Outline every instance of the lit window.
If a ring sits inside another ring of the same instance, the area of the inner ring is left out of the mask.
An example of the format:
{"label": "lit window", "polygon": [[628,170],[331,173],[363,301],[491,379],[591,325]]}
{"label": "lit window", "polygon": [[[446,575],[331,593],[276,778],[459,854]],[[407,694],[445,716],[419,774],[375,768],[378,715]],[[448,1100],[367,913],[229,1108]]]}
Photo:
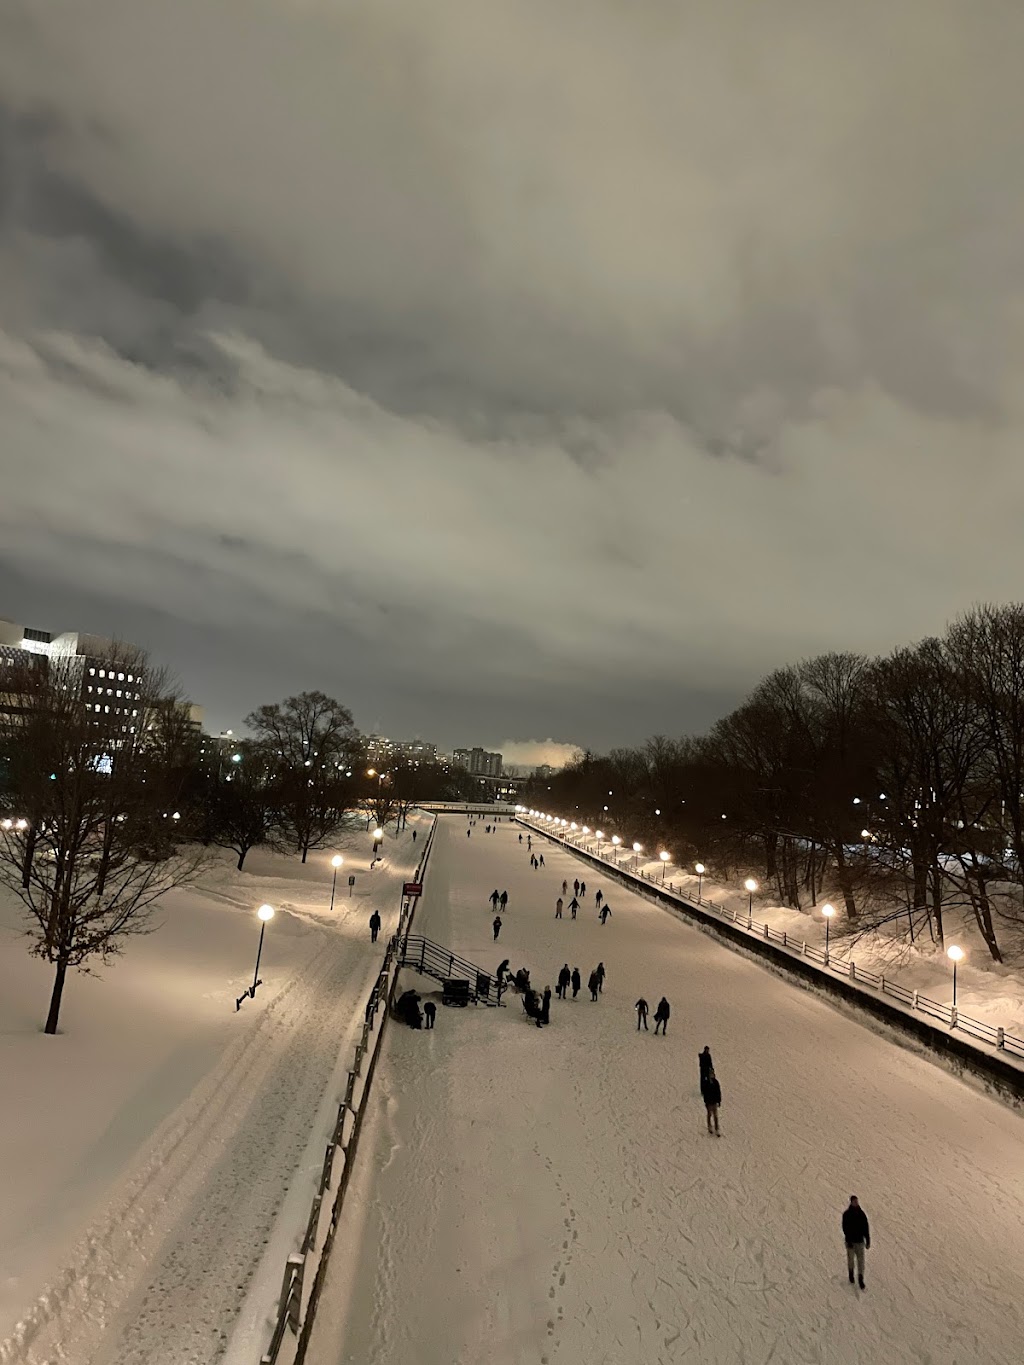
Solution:
{"label": "lit window", "polygon": [[122,691],[121,689],[117,689],[116,694],[119,699],[122,695]]}
{"label": "lit window", "polygon": [[89,672],[90,676],[94,676],[96,675],[96,671],[95,667],[90,667]]}
{"label": "lit window", "polygon": [[118,673],[118,680],[123,682],[125,680],[125,676],[123,672]]}
{"label": "lit window", "polygon": [[133,709],[132,711],[132,715],[133,717],[137,717],[138,713],[137,709]]}
{"label": "lit window", "polygon": [[110,710],[109,704],[104,707],[104,712],[108,714],[109,714]]}
{"label": "lit window", "polygon": [[106,676],[105,670],[101,668],[99,671],[99,676],[102,678]]}
{"label": "lit window", "polygon": [[130,683],[134,681],[133,675],[129,673],[126,680]]}

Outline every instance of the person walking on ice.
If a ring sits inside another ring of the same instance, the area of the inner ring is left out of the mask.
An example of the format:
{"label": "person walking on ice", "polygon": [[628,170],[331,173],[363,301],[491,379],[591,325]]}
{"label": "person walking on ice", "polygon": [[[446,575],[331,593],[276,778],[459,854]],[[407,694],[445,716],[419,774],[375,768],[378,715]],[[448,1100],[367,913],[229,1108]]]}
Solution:
{"label": "person walking on ice", "polygon": [[851,1194],[849,1204],[842,1216],[842,1230],[846,1247],[849,1281],[853,1283],[856,1268],[857,1282],[862,1291],[865,1287],[864,1275],[865,1263],[865,1251],[870,1248],[870,1233],[868,1219],[860,1205],[857,1196]]}
{"label": "person walking on ice", "polygon": [[509,899],[507,890],[503,890],[499,898],[501,912],[504,913],[507,907],[508,899]]}
{"label": "person walking on ice", "polygon": [[568,988],[570,984],[572,975],[567,963],[560,970],[557,980],[557,992],[558,998],[565,1000]]}
{"label": "person walking on ice", "polygon": [[603,893],[599,888],[595,897],[595,903],[599,912],[600,912],[601,907],[603,899]]}
{"label": "person walking on ice", "polygon": [[586,894],[586,885],[585,881],[581,881],[580,884],[579,895],[581,899],[585,898]]}
{"label": "person walking on ice", "polygon": [[499,893],[497,889],[495,889],[489,898],[491,906],[493,912],[497,913],[499,898]]}
{"label": "person walking on ice", "polygon": [[654,1016],[656,1022],[655,1033],[656,1037],[660,1029],[663,1035],[667,1032],[667,1025],[670,1015],[670,1005],[664,995],[660,1000]]}
{"label": "person walking on ice", "polygon": [[434,1027],[436,1012],[436,1006],[433,1001],[426,1001],[423,1007],[423,1011],[425,1018],[425,1026],[427,1030],[432,1030]]}
{"label": "person walking on ice", "polygon": [[539,866],[543,867],[545,865],[544,862],[544,858],[543,854],[541,854],[539,860]]}
{"label": "person walking on ice", "polygon": [[496,915],[493,921],[493,935],[494,941],[497,941],[502,927],[502,921],[500,916]]}
{"label": "person walking on ice", "polygon": [[567,880],[563,879],[562,888],[562,892],[563,898],[567,893],[568,885]]}
{"label": "person walking on ice", "polygon": [[595,968],[591,973],[587,984],[591,994],[591,1000],[595,1003],[598,999],[598,995],[600,988],[600,979]]}
{"label": "person walking on ice", "polygon": [[706,1080],[709,1075],[713,1073],[714,1069],[709,1046],[706,1044],[701,1053],[698,1054],[698,1058],[700,1071],[700,1083],[702,1091]]}
{"label": "person walking on ice", "polygon": [[541,1005],[537,1020],[537,1026],[541,1027],[550,1023],[550,1007],[552,992],[549,984],[545,989],[541,998]]}
{"label": "person walking on ice", "polygon": [[563,901],[561,897],[556,900],[555,917],[557,919],[563,917]]}
{"label": "person walking on ice", "polygon": [[603,993],[603,986],[606,974],[606,973],[603,961],[598,963],[597,968],[595,969],[599,984],[599,992]]}
{"label": "person walking on ice", "polygon": [[580,883],[578,878],[574,880],[573,886],[574,888],[574,892],[578,897],[580,889]]}
{"label": "person walking on ice", "polygon": [[582,978],[578,967],[574,967],[571,977],[573,999],[577,998],[582,985]]}
{"label": "person walking on ice", "polygon": [[599,915],[602,926],[606,923],[608,917],[610,917],[612,913],[610,907],[606,901],[600,910]]}
{"label": "person walking on ice", "polygon": [[369,920],[369,926],[371,933],[371,942],[376,943],[381,926],[381,918],[378,911],[374,910]]}
{"label": "person walking on ice", "polygon": [[571,913],[571,917],[574,921],[577,916],[577,912],[579,908],[579,903],[575,896],[574,897],[569,906]]}
{"label": "person walking on ice", "polygon": [[715,1136],[720,1136],[718,1114],[722,1099],[720,1084],[712,1069],[701,1087],[702,1096],[706,1110],[708,1134],[712,1134],[712,1123]]}
{"label": "person walking on ice", "polygon": [[638,1018],[637,1029],[639,1032],[642,1026],[645,1031],[648,1031],[648,1002],[642,997],[636,1003],[635,1008]]}

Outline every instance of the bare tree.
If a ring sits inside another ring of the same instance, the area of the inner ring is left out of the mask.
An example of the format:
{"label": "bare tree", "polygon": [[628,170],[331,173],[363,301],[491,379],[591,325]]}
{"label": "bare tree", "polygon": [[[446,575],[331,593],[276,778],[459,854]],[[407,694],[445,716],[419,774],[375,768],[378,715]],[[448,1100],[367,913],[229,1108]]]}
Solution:
{"label": "bare tree", "polygon": [[350,712],[338,702],[318,690],[287,698],[283,703],[262,706],[245,720],[276,771],[279,788],[277,827],[282,840],[301,853],[303,863],[311,849],[324,847],[341,826],[353,803],[353,789],[347,777],[352,764],[359,756],[359,738]]}
{"label": "bare tree", "polygon": [[108,962],[123,951],[124,939],[150,930],[149,915],[160,895],[195,878],[203,859],[181,851],[183,832],[165,805],[166,791],[155,759],[147,756],[145,717],[158,699],[158,677],[137,657],[139,714],[129,720],[124,711],[109,717],[86,712],[79,659],[52,659],[26,683],[20,711],[3,713],[4,747],[13,757],[8,814],[0,823],[0,879],[22,900],[27,912],[32,953],[53,964],[55,972],[45,1032],[56,1033],[68,969],[91,970],[94,961]]}

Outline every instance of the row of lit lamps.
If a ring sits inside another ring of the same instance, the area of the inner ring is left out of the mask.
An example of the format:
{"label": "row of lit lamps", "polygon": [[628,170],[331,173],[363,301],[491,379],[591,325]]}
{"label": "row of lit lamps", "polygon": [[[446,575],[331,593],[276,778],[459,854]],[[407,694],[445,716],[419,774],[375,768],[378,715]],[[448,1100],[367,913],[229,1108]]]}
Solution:
{"label": "row of lit lamps", "polygon": [[[589,826],[578,827],[575,822],[568,822],[564,819],[519,806],[517,812],[546,821],[559,828],[567,828],[572,832],[578,831],[584,835],[590,835]],[[958,945],[952,945],[945,951],[953,964],[953,1008],[956,1009],[957,991],[957,966],[965,956],[964,950]],[[825,922],[825,963],[829,962],[830,923],[836,912],[833,904],[827,903],[821,907]],[[743,884],[748,894],[748,920],[752,915],[752,896],[759,888],[758,882],[752,877],[748,877]],[[698,862],[693,866],[698,876],[697,898],[700,902],[703,876],[706,871],[705,865]],[[662,883],[664,879],[665,867],[672,855],[662,850],[658,855],[662,865]],[[635,855],[643,851],[640,843],[634,841],[632,848]],[[616,849],[622,842],[618,835],[611,838],[612,846]],[[599,846],[604,836],[603,831],[594,831]],[[864,837],[870,837],[869,832],[864,830]]]}

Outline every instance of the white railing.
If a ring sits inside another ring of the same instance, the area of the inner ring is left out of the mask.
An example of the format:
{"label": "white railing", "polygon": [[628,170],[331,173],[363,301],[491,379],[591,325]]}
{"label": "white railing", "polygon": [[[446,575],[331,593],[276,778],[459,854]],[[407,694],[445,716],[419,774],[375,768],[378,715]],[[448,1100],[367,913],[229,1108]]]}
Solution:
{"label": "white railing", "polygon": [[[292,1357],[297,1364],[304,1359],[348,1185],[371,1083],[397,981],[400,961],[399,944],[409,931],[417,902],[403,898],[398,928],[388,942],[382,966],[367,1003],[362,1030],[337,1113],[333,1134],[326,1148],[318,1186],[313,1197],[299,1251],[287,1256],[271,1341],[260,1359],[260,1365],[276,1365],[289,1330],[298,1339]],[[429,860],[436,824],[436,817],[425,842],[413,881],[422,882]],[[370,1042],[378,1009],[385,1011],[372,1048]],[[318,1248],[319,1258],[311,1282],[306,1273]],[[333,1203],[325,1197],[335,1188]]]}
{"label": "white railing", "polygon": [[607,866],[623,879],[657,891],[663,899],[698,907],[755,938],[774,943],[793,955],[817,964],[822,972],[844,980],[867,996],[872,990],[896,1000],[903,1008],[934,1018],[949,1028],[1009,1055],[1013,1060],[1024,1059],[1024,1039],[965,1015],[956,1008],[931,999],[917,991],[907,989],[891,979],[858,967],[853,961],[837,957],[739,911],[726,908],[682,888],[647,875],[643,871],[621,866],[613,854],[607,857],[599,846],[597,852],[588,846],[581,848],[570,838],[520,816],[519,822],[533,831]]}

